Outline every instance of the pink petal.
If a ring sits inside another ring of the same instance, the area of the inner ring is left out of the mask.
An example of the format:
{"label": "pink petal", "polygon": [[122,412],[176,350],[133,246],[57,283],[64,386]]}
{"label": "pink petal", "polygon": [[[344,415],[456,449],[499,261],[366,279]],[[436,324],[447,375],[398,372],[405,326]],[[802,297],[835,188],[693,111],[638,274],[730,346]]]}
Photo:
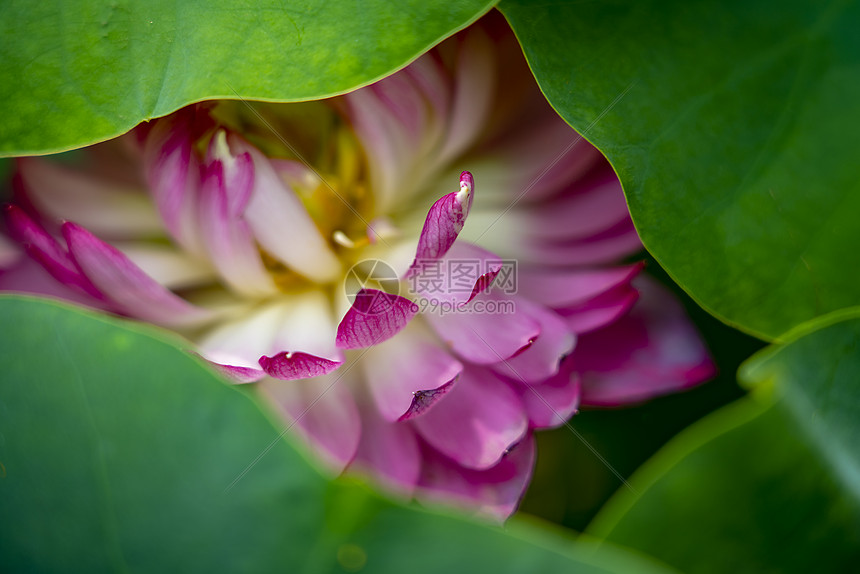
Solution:
{"label": "pink petal", "polygon": [[37,262],[42,265],[49,274],[66,287],[71,287],[96,299],[103,299],[102,294],[81,271],[72,259],[54,238],[35,222],[19,207],[7,204],[4,208],[6,219],[11,235],[21,243],[28,254]]}
{"label": "pink petal", "polygon": [[193,111],[186,111],[158,120],[149,131],[144,148],[144,163],[147,180],[158,211],[171,236],[182,246],[192,253],[199,255],[203,254],[203,243],[199,234],[197,209],[200,167],[200,163],[192,149],[192,125],[194,120]]}
{"label": "pink petal", "polygon": [[509,450],[498,464],[486,470],[476,470],[460,467],[454,462],[428,448],[424,449],[424,463],[419,484],[419,495],[422,499],[454,504],[472,508],[478,513],[500,521],[504,520],[515,511],[531,478],[535,460],[535,447],[533,437],[529,434]]}
{"label": "pink petal", "polygon": [[522,384],[514,385],[518,392],[527,412],[531,428],[541,429],[561,426],[577,412],[580,403],[581,387],[579,377],[576,373],[571,373],[571,367],[567,367],[553,377],[539,384]]}
{"label": "pink petal", "polygon": [[569,329],[578,334],[582,334],[590,332],[615,322],[629,311],[637,301],[639,294],[632,286],[626,284],[613,289],[577,306],[562,309],[558,312],[563,316]]}
{"label": "pink petal", "polygon": [[610,228],[590,237],[557,241],[535,236],[530,232],[541,223],[520,209],[488,208],[483,207],[470,213],[470,223],[460,235],[460,239],[478,243],[490,251],[505,254],[506,258],[516,259],[525,264],[539,266],[573,266],[592,267],[616,262],[641,250],[642,246],[632,222],[626,219]]}
{"label": "pink petal", "polygon": [[538,301],[549,307],[556,308],[569,307],[581,304],[601,294],[628,283],[644,268],[644,262],[632,265],[612,267],[603,269],[579,270],[552,270],[544,268],[534,269],[519,269],[518,282],[518,293],[533,300]]}
{"label": "pink petal", "polygon": [[522,438],[528,426],[522,403],[510,385],[488,371],[480,368],[466,368],[445,398],[421,416],[412,420],[412,424],[423,438],[436,449],[463,466],[476,469],[486,469],[498,463],[508,448]]}
{"label": "pink petal", "polygon": [[369,349],[361,362],[367,384],[376,406],[383,418],[390,422],[408,419],[428,411],[450,388],[452,383],[463,369],[463,365],[440,347],[418,323],[413,322],[395,337]]}
{"label": "pink petal", "polygon": [[599,177],[592,177],[583,182],[577,182],[576,187],[559,197],[541,203],[531,207],[527,212],[532,220],[528,228],[530,234],[536,238],[558,241],[589,238],[630,219],[620,182],[608,164]]}
{"label": "pink petal", "polygon": [[444,123],[450,117],[450,93],[452,89],[451,82],[438,54],[430,51],[405,68],[403,73],[409,76],[430,109],[422,137],[432,143],[437,143],[442,135],[443,130],[447,127]]}
{"label": "pink petal", "polygon": [[165,326],[187,326],[205,321],[213,317],[210,312],[192,305],[168,290],[147,275],[118,250],[110,245],[101,241],[85,229],[70,222],[63,224],[62,230],[72,256],[77,264],[89,280],[108,298],[119,306],[123,312],[133,317]]}
{"label": "pink petal", "polygon": [[334,361],[302,352],[282,352],[271,357],[263,356],[258,361],[266,374],[281,380],[294,380],[315,377],[328,374],[337,369],[343,363],[339,361]]}
{"label": "pink petal", "polygon": [[427,105],[422,93],[409,74],[402,73],[391,75],[365,88],[373,93],[384,106],[389,116],[396,120],[397,124],[408,139],[410,149],[418,148],[427,124]]}
{"label": "pink petal", "polygon": [[[550,109],[549,113],[556,117],[549,121],[554,125],[545,127],[532,135],[543,139],[535,145],[537,151],[543,148],[544,161],[532,174],[532,178],[522,185],[535,185],[529,190],[527,199],[532,202],[544,201],[557,195],[569,193],[571,183],[584,181],[588,175],[604,166],[612,170],[601,153],[559,118],[555,112]],[[554,145],[549,137],[551,131],[556,133],[556,141],[562,137],[564,141]],[[523,137],[519,144],[526,147],[530,143]]]}
{"label": "pink petal", "polygon": [[540,324],[540,335],[534,343],[516,355],[494,365],[493,370],[499,374],[515,380],[523,379],[531,383],[540,382],[558,373],[561,360],[574,349],[575,337],[561,317],[551,310],[522,297],[515,297],[517,308],[522,310]]}
{"label": "pink petal", "polygon": [[469,361],[480,364],[492,364],[511,357],[533,343],[540,334],[540,324],[522,309],[516,308],[516,300],[491,290],[480,294],[471,302],[453,311],[439,308],[425,310],[422,315],[454,353]]}
{"label": "pink petal", "polygon": [[4,235],[0,235],[0,270],[9,268],[13,266],[24,259],[24,254],[20,248],[13,242],[8,239]]}
{"label": "pink petal", "polygon": [[527,246],[528,260],[533,264],[592,266],[616,262],[620,259],[634,254],[642,249],[642,245],[634,226],[630,220],[624,220],[615,226],[599,234],[585,239],[568,242],[550,242],[531,239],[527,239]]}
{"label": "pink petal", "polygon": [[419,477],[421,465],[421,457],[418,441],[412,428],[408,425],[384,420],[371,404],[360,407],[361,423],[361,437],[355,457],[349,466],[350,470],[367,473],[383,482],[387,487],[396,493],[409,496],[414,489]]}
{"label": "pink petal", "polygon": [[24,257],[13,266],[9,268],[0,270],[0,293],[9,291],[50,297],[109,312],[113,310],[109,303],[103,300],[99,300],[67,284],[60,282],[48,272],[42,264],[30,257]]}
{"label": "pink petal", "polygon": [[388,115],[386,107],[372,90],[359,89],[344,96],[348,116],[367,156],[374,199],[380,211],[384,213],[389,211],[397,198],[398,190],[397,182],[402,182],[405,174],[403,166],[411,163],[405,153],[411,148],[408,144],[408,138],[394,117]]}
{"label": "pink petal", "polygon": [[403,297],[373,289],[361,289],[356,295],[352,305],[338,326],[336,339],[337,347],[343,349],[356,349],[378,344],[391,338],[405,327],[418,311],[414,303]]}
{"label": "pink petal", "polygon": [[582,337],[571,358],[582,378],[582,401],[584,405],[615,406],[643,400],[696,385],[714,376],[716,368],[698,334],[678,301],[667,289],[651,279],[641,277],[634,282],[642,296],[628,315],[605,328]]}
{"label": "pink petal", "polygon": [[536,96],[541,99],[530,104],[531,108],[541,110],[519,121],[518,126],[510,131],[506,138],[490,147],[480,147],[479,154],[473,158],[470,153],[470,165],[475,173],[480,175],[482,186],[489,193],[498,193],[505,206],[516,200],[519,208],[528,211],[528,206],[554,197],[570,187],[571,183],[581,181],[587,174],[603,165],[608,165],[600,152],[583,139],[550,108],[539,92]]}
{"label": "pink petal", "polygon": [[[211,169],[217,177],[217,186],[212,190],[216,197],[215,203],[218,207],[217,213],[225,217],[237,218],[242,216],[250,198],[254,182],[253,162],[249,153],[244,153],[233,156],[227,146],[224,132],[218,132],[212,140],[208,159],[207,170]],[[216,151],[210,151],[215,146],[226,148]]]}
{"label": "pink petal", "polygon": [[247,367],[221,364],[210,361],[209,362],[219,373],[233,382],[241,384],[257,382],[265,377],[266,373],[261,369],[256,369]]}
{"label": "pink petal", "polygon": [[[487,25],[491,18],[484,18],[481,25],[492,35],[492,53],[482,65],[493,69],[499,78],[488,87],[492,97],[492,115],[485,121],[481,144],[469,150],[470,166],[474,167],[473,172],[481,178],[483,189],[496,189],[505,196],[500,198],[505,206],[526,191],[523,201],[542,200],[553,195],[586,172],[600,155],[555,113],[535,85],[530,71],[522,55],[522,50],[501,17],[496,24]],[[492,159],[484,169],[472,164],[471,158],[481,161],[485,156]]]}
{"label": "pink petal", "polygon": [[464,225],[473,199],[474,180],[468,171],[463,171],[460,176],[460,191],[447,194],[434,203],[427,214],[416,251],[415,259],[407,274],[407,278],[414,274],[419,272],[423,262],[439,259],[445,255],[453,244]]}
{"label": "pink petal", "polygon": [[252,297],[271,295],[278,291],[262,261],[258,247],[248,225],[243,218],[243,213],[249,199],[254,181],[253,163],[249,153],[232,156],[224,138],[224,132],[218,132],[212,139],[209,162],[204,173],[200,194],[200,228],[210,258],[222,277],[237,293]]}
{"label": "pink petal", "polygon": [[336,473],[342,472],[356,454],[362,429],[359,413],[352,395],[347,387],[348,381],[342,379],[339,372],[320,377],[293,381],[281,381],[273,379],[265,379],[256,386],[287,421],[287,428],[298,433],[312,447],[312,452],[322,459]]}
{"label": "pink petal", "polygon": [[412,419],[426,412],[450,391],[456,380],[456,377],[446,383],[436,388],[432,389],[415,391],[409,409],[397,420],[401,422]]}
{"label": "pink petal", "polygon": [[454,308],[469,302],[476,296],[489,288],[502,268],[502,261],[494,254],[470,243],[459,241],[453,245],[443,258],[432,260],[416,260],[417,265],[411,269],[412,273],[408,278],[410,290],[426,302],[432,302],[433,306],[444,305]]}

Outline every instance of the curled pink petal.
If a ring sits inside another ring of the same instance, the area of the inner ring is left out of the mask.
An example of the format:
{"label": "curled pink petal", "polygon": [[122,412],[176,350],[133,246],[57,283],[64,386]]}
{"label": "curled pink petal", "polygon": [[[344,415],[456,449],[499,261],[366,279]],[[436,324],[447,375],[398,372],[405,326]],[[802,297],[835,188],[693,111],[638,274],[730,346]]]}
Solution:
{"label": "curled pink petal", "polygon": [[259,363],[267,375],[283,380],[292,380],[308,378],[329,374],[338,368],[343,363],[301,352],[282,352],[271,357],[265,356],[260,357]]}
{"label": "curled pink petal", "polygon": [[437,259],[445,255],[453,244],[464,225],[473,200],[474,180],[471,173],[464,171],[460,177],[460,190],[446,195],[435,202],[428,212],[421,232],[414,262],[407,273],[407,278],[417,272],[420,262]]}
{"label": "curled pink petal", "polygon": [[480,368],[467,368],[445,397],[432,409],[411,421],[422,437],[432,446],[464,467],[476,469],[486,469],[497,464],[508,449],[522,438],[528,427],[527,421],[521,401],[510,385],[488,371]]}
{"label": "curled pink petal", "polygon": [[456,377],[444,384],[438,387],[431,389],[414,391],[411,403],[408,409],[402,416],[398,418],[398,421],[406,421],[425,413],[450,391],[456,380]]}
{"label": "curled pink petal", "polygon": [[343,349],[356,349],[378,344],[391,338],[405,327],[418,311],[417,306],[407,298],[373,289],[361,289],[356,295],[352,305],[338,326],[336,340],[337,347]]}

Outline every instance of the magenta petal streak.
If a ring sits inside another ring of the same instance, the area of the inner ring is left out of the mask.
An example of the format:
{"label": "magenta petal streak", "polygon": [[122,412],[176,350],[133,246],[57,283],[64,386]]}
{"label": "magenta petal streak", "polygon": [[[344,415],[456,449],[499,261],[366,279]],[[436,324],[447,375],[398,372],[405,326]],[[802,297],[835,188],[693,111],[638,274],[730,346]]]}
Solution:
{"label": "magenta petal streak", "polygon": [[472,204],[474,181],[471,173],[464,171],[460,177],[460,190],[443,196],[432,205],[427,215],[419,240],[415,260],[407,273],[407,278],[416,273],[421,261],[437,259],[445,255],[453,244],[463,227]]}
{"label": "magenta petal streak", "polygon": [[87,279],[69,255],[60,246],[58,242],[19,208],[13,205],[7,205],[4,209],[8,225],[12,234],[23,246],[30,256],[44,266],[47,271],[62,284],[76,287],[86,294],[98,299],[102,298],[101,294],[95,286]]}
{"label": "magenta petal streak", "polygon": [[68,221],[61,227],[70,252],[76,263],[94,285],[112,301],[116,303],[124,312],[155,323],[167,326],[187,325],[201,323],[211,318],[212,312],[193,306],[158,283],[146,274],[117,249],[97,238],[86,230]]}
{"label": "magenta petal streak", "polygon": [[343,349],[354,349],[367,347],[378,344],[392,337],[405,327],[418,311],[414,303],[403,297],[373,289],[362,289],[356,294],[354,302],[338,326],[336,339],[337,347]]}
{"label": "magenta petal streak", "polygon": [[301,352],[282,352],[271,357],[263,356],[258,360],[265,373],[275,378],[283,380],[294,380],[315,377],[327,374],[337,369],[342,363]]}

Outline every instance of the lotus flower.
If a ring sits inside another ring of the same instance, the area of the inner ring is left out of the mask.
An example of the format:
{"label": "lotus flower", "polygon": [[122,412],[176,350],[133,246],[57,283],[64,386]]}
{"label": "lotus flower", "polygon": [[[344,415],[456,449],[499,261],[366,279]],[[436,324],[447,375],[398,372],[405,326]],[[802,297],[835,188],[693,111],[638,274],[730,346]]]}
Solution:
{"label": "lotus flower", "polygon": [[604,157],[559,119],[541,96],[510,33],[498,20],[486,19],[423,55],[408,67],[372,85],[326,101],[279,105],[224,101],[199,104],[140,127],[121,138],[80,151],[75,162],[41,158],[19,158],[14,184],[15,203],[5,208],[8,233],[27,255],[16,258],[7,241],[0,243],[1,289],[47,294],[164,327],[187,337],[196,351],[234,382],[252,383],[331,469],[367,472],[394,491],[425,500],[452,501],[490,516],[505,517],[514,511],[530,477],[535,458],[534,430],[562,425],[582,405],[617,406],[697,384],[713,374],[712,362],[677,301],[659,285],[640,275],[641,263],[618,263],[641,249],[617,178]]}

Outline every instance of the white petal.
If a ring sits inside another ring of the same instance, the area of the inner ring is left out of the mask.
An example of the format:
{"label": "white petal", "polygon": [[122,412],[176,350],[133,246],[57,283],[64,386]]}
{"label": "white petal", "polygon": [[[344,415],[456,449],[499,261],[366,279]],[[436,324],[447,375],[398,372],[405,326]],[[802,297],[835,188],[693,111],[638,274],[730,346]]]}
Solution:
{"label": "white petal", "polygon": [[331,304],[321,291],[310,291],[303,294],[292,295],[249,309],[238,318],[222,324],[205,335],[198,343],[200,353],[207,359],[224,364],[247,367],[259,368],[259,358],[264,355],[271,356],[284,351],[293,352],[300,351],[333,360],[342,360],[342,355],[335,347],[336,326],[331,311]]}
{"label": "white petal", "polygon": [[293,270],[315,281],[328,283],[340,275],[341,265],[295,193],[278,175],[268,160],[257,149],[237,139],[230,142],[239,153],[249,152],[254,160],[255,178],[254,188],[245,212],[245,218],[262,247]]}
{"label": "white petal", "polygon": [[101,179],[40,158],[21,158],[18,163],[29,197],[40,211],[56,219],[71,220],[103,237],[114,238],[164,235],[164,227],[150,197],[139,189],[128,188],[128,184]]}
{"label": "white petal", "polygon": [[172,290],[193,287],[207,284],[215,281],[217,277],[215,271],[208,262],[176,250],[168,246],[115,242],[114,246],[124,253],[129,259],[159,283]]}

